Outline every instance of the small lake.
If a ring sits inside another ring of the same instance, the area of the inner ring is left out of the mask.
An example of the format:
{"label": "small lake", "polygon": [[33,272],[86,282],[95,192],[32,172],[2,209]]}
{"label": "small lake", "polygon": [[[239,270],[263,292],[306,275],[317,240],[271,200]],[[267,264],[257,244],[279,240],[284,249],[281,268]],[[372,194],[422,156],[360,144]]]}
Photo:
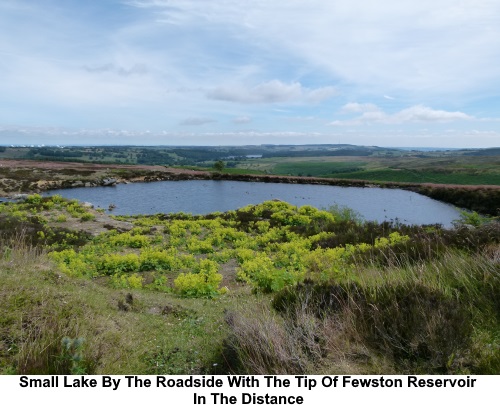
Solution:
{"label": "small lake", "polygon": [[251,204],[257,204],[267,200],[278,199],[298,206],[309,205],[319,208],[326,208],[332,205],[346,206],[358,212],[367,220],[386,221],[396,220],[406,224],[432,224],[439,223],[449,227],[459,216],[458,211],[452,206],[409,191],[393,189],[346,187],[319,185],[206,180],[187,180],[185,181],[167,181],[144,183],[121,184],[111,187],[78,188],[57,190],[44,193],[45,196],[58,194],[64,197],[92,203],[95,207],[108,208],[111,203],[116,206],[112,213],[125,215],[185,212],[195,214],[206,214],[211,212],[233,210]]}

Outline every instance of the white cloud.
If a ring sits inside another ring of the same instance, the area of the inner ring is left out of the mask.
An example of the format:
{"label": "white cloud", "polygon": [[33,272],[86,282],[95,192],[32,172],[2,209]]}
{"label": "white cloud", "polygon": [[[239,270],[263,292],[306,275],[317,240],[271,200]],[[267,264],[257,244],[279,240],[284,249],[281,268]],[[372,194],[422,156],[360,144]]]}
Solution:
{"label": "white cloud", "polygon": [[199,126],[216,122],[216,121],[210,118],[200,117],[191,117],[185,119],[180,122],[181,125],[192,126]]}
{"label": "white cloud", "polygon": [[133,65],[128,69],[112,64],[99,66],[94,69],[90,68],[82,68],[65,64],[56,63],[52,61],[20,57],[22,58],[12,58],[9,71],[5,72],[3,82],[0,86],[6,94],[12,94],[12,99],[21,98],[44,103],[46,105],[74,106],[83,105],[93,105],[100,106],[135,104],[139,102],[148,103],[165,99],[165,94],[161,91],[155,78],[146,74],[145,66]]}
{"label": "white cloud", "polygon": [[119,66],[113,63],[106,63],[108,64],[93,66],[84,66],[84,69],[86,72],[99,74],[108,73],[113,73],[122,76],[139,75],[148,74],[148,68],[146,64],[135,64],[130,67]]}
{"label": "white cloud", "polygon": [[421,105],[417,105],[403,110],[390,117],[395,123],[414,122],[438,122],[442,123],[446,122],[475,119],[474,117],[459,111],[449,112],[451,111],[437,110]]}
{"label": "white cloud", "polygon": [[307,122],[316,121],[317,119],[317,117],[313,116],[294,116],[290,117],[285,118],[289,121],[303,122]]}
{"label": "white cloud", "polygon": [[333,87],[326,87],[315,89],[304,88],[300,83],[296,82],[289,84],[284,83],[278,80],[273,80],[251,87],[244,87],[239,85],[221,86],[215,88],[207,92],[207,97],[211,99],[248,104],[257,103],[276,103],[299,102],[320,102],[335,95],[336,91]]}
{"label": "white cloud", "polygon": [[[417,2],[394,0],[308,0],[253,0],[249,3],[238,0],[119,0],[115,2],[36,2],[29,0],[0,0],[0,124],[105,128],[150,129],[172,131],[185,130],[201,132],[207,128],[230,131],[251,117],[251,128],[264,134],[274,131],[327,131],[347,133],[351,129],[369,132],[382,132],[383,125],[404,131],[426,126],[430,131],[499,130],[498,93],[500,86],[500,23],[500,2],[495,0],[421,0]],[[341,128],[325,127],[334,108],[336,113],[334,125]],[[369,100],[375,103],[347,103],[354,100]],[[488,138],[493,145],[499,139]]]}
{"label": "white cloud", "polygon": [[260,84],[252,88],[247,88],[235,85],[217,87],[207,92],[207,97],[218,100],[243,103],[268,103],[287,102],[296,100],[301,96],[302,90],[300,83],[285,84],[276,79],[272,81]]}
{"label": "white cloud", "polygon": [[409,2],[397,0],[338,0],[334,1],[314,0],[289,0],[285,2],[273,0],[253,0],[250,7],[241,7],[241,0],[135,0],[127,3],[142,8],[153,8],[168,21],[180,21],[184,24],[199,24],[203,22],[214,26],[222,24],[233,32],[235,36],[255,46],[297,58],[305,65],[325,69],[342,80],[357,85],[373,88],[416,93],[424,91],[431,94],[459,93],[476,89],[491,90],[492,79],[498,84],[499,76],[500,50],[497,45],[500,38],[500,25],[497,17],[500,13],[500,2],[492,0],[450,0],[424,0]]}
{"label": "white cloud", "polygon": [[315,103],[319,103],[335,96],[339,94],[336,88],[332,86],[326,86],[320,88],[308,90],[305,91],[305,99],[310,102]]}
{"label": "white cloud", "polygon": [[250,117],[246,116],[242,116],[234,118],[232,122],[236,124],[246,124],[251,122],[252,120]]}
{"label": "white cloud", "polygon": [[364,103],[362,104],[354,102],[350,102],[346,104],[341,108],[341,113],[349,113],[372,112],[376,112],[380,110],[377,106],[371,103]]}
{"label": "white cloud", "polygon": [[421,105],[417,105],[407,108],[395,113],[391,114],[386,113],[377,106],[370,103],[365,104],[353,103],[348,103],[340,109],[340,113],[362,113],[358,117],[346,120],[335,120],[328,125],[337,126],[348,126],[368,124],[388,124],[393,125],[411,123],[445,123],[457,121],[473,120],[476,118],[459,111],[453,111],[437,110]]}

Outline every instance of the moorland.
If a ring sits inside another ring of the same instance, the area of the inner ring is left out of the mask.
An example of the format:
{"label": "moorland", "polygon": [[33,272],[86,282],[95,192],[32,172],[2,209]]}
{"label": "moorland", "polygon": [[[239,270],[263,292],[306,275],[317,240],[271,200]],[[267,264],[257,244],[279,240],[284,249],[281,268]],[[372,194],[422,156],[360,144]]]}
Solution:
{"label": "moorland", "polygon": [[[0,204],[0,373],[5,374],[246,374],[393,374],[500,373],[500,225],[497,219],[500,165],[496,149],[428,152],[355,147],[281,147],[269,146],[226,150],[195,148],[96,147],[92,148],[2,148],[1,173],[2,195],[24,194],[16,200]],[[437,194],[461,207],[480,209],[465,212],[451,230],[435,224],[419,226],[364,221],[349,208],[334,206],[324,210],[274,201],[201,216],[184,213],[160,213],[150,216],[117,216],[75,200],[66,200],[59,196],[43,197],[36,193],[50,188],[109,185],[122,181],[146,181],[202,177],[269,181],[324,182],[334,184],[408,188]],[[213,164],[220,160],[225,164],[216,171]]]}
{"label": "moorland", "polygon": [[[263,145],[240,147],[142,147],[135,146],[67,147],[0,147],[0,196],[12,196],[19,193],[40,192],[50,189],[89,186],[111,185],[120,182],[196,179],[225,179],[249,181],[285,182],[364,187],[368,186],[401,188],[417,192],[435,199],[486,215],[497,216],[500,205],[500,148],[469,150],[454,150],[422,151],[348,145]],[[224,171],[214,170],[214,162],[222,162]]]}

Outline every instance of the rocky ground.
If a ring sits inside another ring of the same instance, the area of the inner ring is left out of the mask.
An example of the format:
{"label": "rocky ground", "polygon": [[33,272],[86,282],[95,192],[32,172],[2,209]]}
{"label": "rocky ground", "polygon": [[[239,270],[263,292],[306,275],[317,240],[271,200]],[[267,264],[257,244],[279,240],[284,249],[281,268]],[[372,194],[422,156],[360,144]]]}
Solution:
{"label": "rocky ground", "polygon": [[0,197],[13,197],[17,194],[39,192],[55,189],[78,187],[111,186],[119,183],[198,178],[208,178],[210,173],[191,170],[172,168],[161,166],[143,166],[91,164],[68,162],[55,162],[20,160],[0,160]]}

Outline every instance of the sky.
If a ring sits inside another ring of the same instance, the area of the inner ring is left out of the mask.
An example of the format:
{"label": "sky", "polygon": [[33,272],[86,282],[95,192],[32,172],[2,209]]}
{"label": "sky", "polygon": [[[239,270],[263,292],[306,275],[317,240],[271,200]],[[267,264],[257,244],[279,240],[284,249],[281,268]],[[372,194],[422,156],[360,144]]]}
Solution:
{"label": "sky", "polygon": [[0,144],[55,144],[210,145],[291,144],[342,143],[379,146],[480,148],[500,147],[500,0],[113,0],[0,0]]}

